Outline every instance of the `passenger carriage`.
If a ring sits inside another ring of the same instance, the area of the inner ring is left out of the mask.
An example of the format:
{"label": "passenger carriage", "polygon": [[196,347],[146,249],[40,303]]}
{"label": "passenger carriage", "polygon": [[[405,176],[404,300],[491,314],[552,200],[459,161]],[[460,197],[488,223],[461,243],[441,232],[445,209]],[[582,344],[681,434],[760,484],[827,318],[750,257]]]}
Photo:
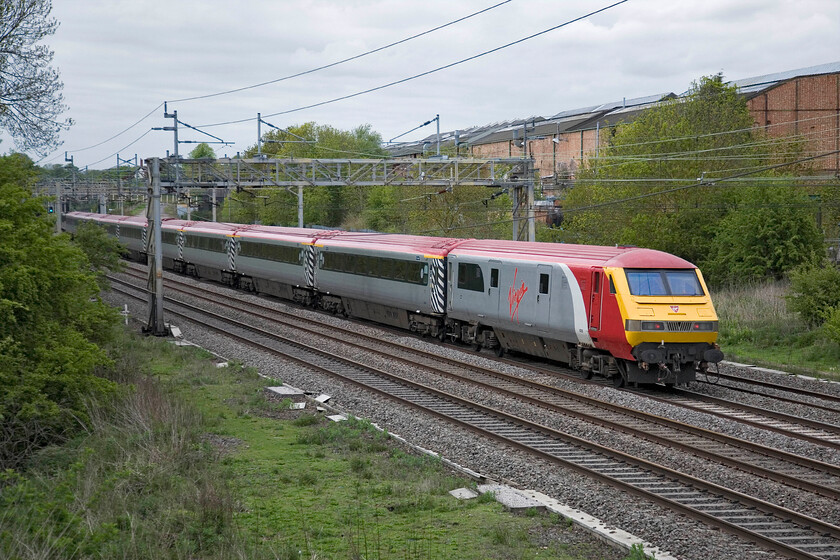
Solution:
{"label": "passenger carriage", "polygon": [[[244,289],[272,295],[307,305],[314,303],[314,247],[316,240],[315,234],[320,233],[310,229],[267,226],[248,226],[236,231],[234,235],[236,242],[236,252],[235,269],[239,277],[239,286]],[[329,235],[329,231],[322,234]]]}
{"label": "passenger carriage", "polygon": [[321,307],[328,310],[403,328],[426,335],[440,337],[443,333],[443,315],[446,309],[445,258],[450,248],[464,241],[457,239],[401,235],[342,232],[328,237],[319,237],[315,247],[317,258],[315,285],[320,295]]}

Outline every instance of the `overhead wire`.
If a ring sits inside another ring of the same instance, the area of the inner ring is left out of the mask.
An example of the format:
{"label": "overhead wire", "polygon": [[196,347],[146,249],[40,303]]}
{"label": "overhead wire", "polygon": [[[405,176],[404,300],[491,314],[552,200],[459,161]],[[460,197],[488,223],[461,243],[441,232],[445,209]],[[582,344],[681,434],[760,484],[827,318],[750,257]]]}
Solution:
{"label": "overhead wire", "polygon": [[[107,139],[95,144],[86,147],[73,150],[66,150],[67,153],[77,153],[98,147],[115,139],[133,128],[145,120],[161,108],[165,104],[162,102],[148,113],[137,121],[123,130]],[[60,156],[60,154],[50,159],[47,163],[53,161]],[[129,146],[147,134],[148,131],[139,138],[132,142]],[[37,164],[44,160],[46,157],[35,163]],[[98,162],[87,165],[94,165]]]}
{"label": "overhead wire", "polygon": [[456,24],[499,7],[512,1],[513,0],[505,0],[496,4],[457,19],[422,32],[371,50],[331,63],[308,70],[256,84],[209,94],[177,99],[168,101],[171,103],[184,102],[215,97],[257,88],[313,73],[322,70],[337,66],[387,49]]}
{"label": "overhead wire", "polygon": [[127,145],[113,153],[95,162],[88,164],[90,166],[95,165],[116,156],[120,152],[126,149],[134,144],[140,140],[148,134],[154,130],[150,128],[150,129]]}
{"label": "overhead wire", "polygon": [[[430,75],[502,50],[588,18],[608,10],[629,1],[630,0],[621,0],[560,24],[530,35],[469,57],[420,73],[371,88],[335,98],[283,111],[262,115],[266,117],[270,117],[288,114],[337,102],[374,92]],[[200,129],[248,122],[256,120],[256,116],[249,118],[199,125]]]}
{"label": "overhead wire", "polygon": [[[206,95],[177,99],[170,102],[185,102],[198,99],[208,98],[251,89],[301,76],[329,68],[367,56],[448,27],[489,11],[508,3],[513,0],[505,0],[491,6],[414,35],[369,51],[338,61],[302,72],[258,84]],[[68,153],[77,153],[98,147],[120,136],[138,125],[165,105],[165,101],[158,105],[143,117],[125,129],[105,140],[93,145],[74,150],[67,150]],[[61,155],[56,155],[48,161],[53,161]],[[43,161],[46,156],[36,163]]]}
{"label": "overhead wire", "polygon": [[793,162],[787,162],[764,166],[762,169],[743,172],[716,179],[695,181],[695,183],[672,188],[670,189],[648,193],[638,195],[574,208],[564,208],[564,213],[579,212],[638,200],[704,186],[719,186],[718,183],[730,181],[765,171],[770,171],[776,169],[810,161],[840,153],[840,149],[812,156],[801,158]]}

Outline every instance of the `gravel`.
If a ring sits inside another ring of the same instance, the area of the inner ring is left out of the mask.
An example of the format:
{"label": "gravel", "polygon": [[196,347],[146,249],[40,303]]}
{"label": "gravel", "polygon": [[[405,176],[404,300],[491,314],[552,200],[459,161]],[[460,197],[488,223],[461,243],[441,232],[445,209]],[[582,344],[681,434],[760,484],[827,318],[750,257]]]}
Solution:
{"label": "gravel", "polygon": [[[332,396],[330,405],[371,421],[393,433],[493,479],[536,490],[630,532],[679,557],[687,559],[729,558],[775,560],[778,556],[736,538],[554,464],[550,464],[415,411],[361,389],[231,341],[195,324],[179,323],[186,339],[226,357],[257,368],[261,373],[314,394],[325,393]],[[788,504],[817,518],[840,524],[840,510],[835,502],[749,475],[691,455],[593,425],[506,397],[488,396],[487,392],[448,380],[432,379],[425,370],[357,351],[356,356],[376,366],[551,427],[629,453],[638,454],[654,462],[780,504]],[[732,421],[598,385],[547,377],[518,367],[491,361],[482,355],[445,346],[431,345],[416,337],[398,335],[353,322],[352,329],[362,332],[480,365],[491,364],[501,371],[551,384],[634,409],[652,413],[835,464],[840,464],[840,452],[828,449]],[[720,386],[701,385],[692,389],[762,407],[773,399],[736,394]],[[348,321],[262,298],[254,298],[259,303],[346,327]],[[772,401],[775,410],[827,421],[825,411],[815,414],[809,407]],[[720,369],[727,373],[779,381],[777,375],[724,363]],[[134,317],[145,317],[146,306],[130,300],[128,305]],[[810,386],[817,382],[795,377],[783,378],[793,386]],[[105,298],[121,307],[128,299],[112,292]],[[822,388],[840,395],[840,384],[822,384]],[[228,293],[225,288],[203,283],[202,287]],[[274,326],[269,329],[282,334],[289,329]],[[317,346],[329,349],[330,343],[318,342]],[[236,291],[237,297],[252,297]]]}

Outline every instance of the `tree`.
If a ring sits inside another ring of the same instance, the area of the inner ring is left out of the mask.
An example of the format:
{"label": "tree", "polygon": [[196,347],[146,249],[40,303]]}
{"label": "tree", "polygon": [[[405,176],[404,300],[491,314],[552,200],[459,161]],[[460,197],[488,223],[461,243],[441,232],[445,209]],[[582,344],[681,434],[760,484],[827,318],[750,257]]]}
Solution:
{"label": "tree", "polygon": [[58,122],[59,115],[66,110],[61,92],[63,85],[56,70],[51,67],[53,51],[37,42],[53,34],[58,24],[56,20],[50,18],[51,4],[50,0],[0,0],[0,126],[14,138],[17,146],[22,151],[35,150],[45,153],[59,144],[58,133],[72,125],[72,119]]}
{"label": "tree", "polygon": [[[262,135],[262,153],[270,158],[364,159],[389,157],[387,153],[381,146],[381,136],[372,130],[370,125],[361,125],[349,131],[340,130],[328,125],[319,125],[313,122],[308,122],[301,125],[295,125],[283,130],[272,130]],[[318,187],[304,189],[304,223],[340,227],[348,220],[356,221],[365,209],[368,194],[366,187]],[[266,194],[261,192],[250,195],[240,193],[234,202],[233,214],[268,224],[283,225],[297,225],[297,196],[286,191],[277,191]],[[252,146],[245,151],[245,157],[256,157],[258,146]]]}
{"label": "tree", "polygon": [[[724,239],[748,228],[758,214],[748,211],[754,191],[750,190],[751,182],[728,180],[733,176],[750,170],[750,178],[770,182],[785,172],[799,170],[794,166],[773,170],[771,164],[795,162],[802,149],[801,142],[788,138],[768,139],[755,127],[745,101],[719,75],[702,78],[693,84],[685,98],[666,101],[641,113],[633,122],[619,124],[597,157],[590,157],[564,203],[565,222],[561,239],[582,243],[637,245],[671,252],[698,264],[705,263],[721,274],[732,261],[726,255]],[[767,250],[758,237],[740,237],[741,257],[751,262],[751,275],[776,276],[783,269],[819,249],[819,244],[801,248],[802,254],[779,256],[764,260],[758,254]],[[790,220],[810,219],[800,211],[795,217],[777,205],[802,194],[786,182],[774,185],[773,207],[786,216],[765,225],[783,228]],[[783,237],[783,230],[771,235],[764,229],[764,241]],[[802,239],[815,243],[812,226],[802,226],[811,231]],[[726,228],[720,241],[714,242],[723,224]],[[724,281],[723,276],[710,279]]]}
{"label": "tree", "polygon": [[204,142],[200,142],[189,154],[189,159],[198,159],[209,158],[216,159],[216,155],[214,149]]}
{"label": "tree", "polygon": [[36,173],[30,159],[20,154],[0,157],[0,388],[0,469],[21,465],[33,449],[60,441],[81,429],[87,417],[85,402],[89,396],[106,393],[113,389],[113,384],[95,375],[95,369],[110,362],[100,345],[107,341],[119,315],[98,298],[99,288],[91,264],[80,249],[73,245],[67,235],[54,235],[52,221],[45,209],[46,201],[32,196],[26,187]]}
{"label": "tree", "polygon": [[793,270],[803,266],[814,266],[824,258],[823,235],[815,224],[813,202],[801,193],[792,193],[778,185],[747,187],[739,191],[737,203],[718,224],[708,256],[699,263],[705,274],[714,278],[717,283],[740,283],[751,280],[780,279]]}

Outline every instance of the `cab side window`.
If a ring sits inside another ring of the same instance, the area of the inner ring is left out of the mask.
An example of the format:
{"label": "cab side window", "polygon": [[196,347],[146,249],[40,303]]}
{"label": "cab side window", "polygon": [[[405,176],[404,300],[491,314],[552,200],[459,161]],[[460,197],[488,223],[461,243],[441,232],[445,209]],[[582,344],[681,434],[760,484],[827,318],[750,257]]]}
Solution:
{"label": "cab side window", "polygon": [[539,274],[539,294],[549,294],[549,274]]}
{"label": "cab side window", "polygon": [[492,268],[491,271],[490,288],[498,288],[499,286],[499,269],[495,268]]}

